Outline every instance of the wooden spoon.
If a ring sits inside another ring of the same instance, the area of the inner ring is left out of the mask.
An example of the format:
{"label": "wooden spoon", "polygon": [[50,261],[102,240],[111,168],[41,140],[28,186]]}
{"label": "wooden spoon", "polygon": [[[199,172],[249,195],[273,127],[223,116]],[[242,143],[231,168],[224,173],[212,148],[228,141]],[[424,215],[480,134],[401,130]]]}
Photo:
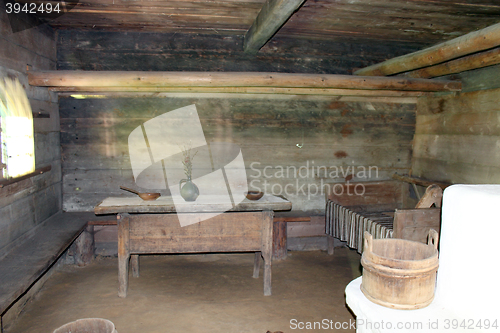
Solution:
{"label": "wooden spoon", "polygon": [[136,194],[142,199],[148,201],[156,200],[157,198],[161,196],[161,194],[159,193],[143,193],[139,192],[136,190],[121,186],[119,187],[122,189]]}

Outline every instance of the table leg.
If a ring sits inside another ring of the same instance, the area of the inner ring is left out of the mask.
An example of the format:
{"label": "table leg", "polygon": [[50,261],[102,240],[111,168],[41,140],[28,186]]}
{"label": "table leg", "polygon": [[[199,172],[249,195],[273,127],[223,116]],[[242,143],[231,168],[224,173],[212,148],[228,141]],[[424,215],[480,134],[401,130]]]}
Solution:
{"label": "table leg", "polygon": [[254,265],[253,278],[258,278],[259,276],[260,267],[262,258],[262,253],[260,252],[256,252],[255,255],[254,261]]}
{"label": "table leg", "polygon": [[136,278],[140,277],[139,276],[139,255],[135,254],[136,255],[131,255],[130,263],[131,263],[132,272],[132,276]]}
{"label": "table leg", "polygon": [[130,254],[129,243],[129,218],[128,214],[121,214],[117,216],[118,226],[118,279],[119,285],[118,296],[123,298],[127,296],[128,282],[128,275]]}
{"label": "table leg", "polygon": [[283,221],[278,221],[273,223],[273,260],[283,260],[287,258],[287,222]]}
{"label": "table leg", "polygon": [[87,225],[83,231],[80,235],[75,241],[75,263],[79,266],[84,266],[88,264],[93,260],[95,251],[94,232],[94,225]]}
{"label": "table leg", "polygon": [[271,266],[272,266],[271,262],[271,258],[267,258],[269,259],[264,258],[264,274],[263,272],[264,278],[264,296],[270,296],[271,294]]}
{"label": "table leg", "polygon": [[264,279],[264,296],[271,296],[271,284],[272,252],[272,247],[273,215],[274,215],[273,211],[263,211],[262,242],[262,256],[264,260],[264,273],[263,271]]}
{"label": "table leg", "polygon": [[334,237],[327,235],[328,247],[328,253],[329,255],[333,255],[334,253]]}

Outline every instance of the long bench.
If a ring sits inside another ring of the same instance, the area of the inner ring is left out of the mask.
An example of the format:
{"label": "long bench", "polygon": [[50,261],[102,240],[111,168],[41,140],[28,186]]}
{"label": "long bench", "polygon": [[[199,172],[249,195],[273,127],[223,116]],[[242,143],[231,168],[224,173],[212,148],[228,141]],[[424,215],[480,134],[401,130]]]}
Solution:
{"label": "long bench", "polygon": [[89,220],[95,220],[96,216],[92,213],[58,213],[48,219],[38,226],[34,235],[23,242],[0,260],[0,314],[2,318],[9,308],[21,297],[52,267],[61,256],[85,229]]}

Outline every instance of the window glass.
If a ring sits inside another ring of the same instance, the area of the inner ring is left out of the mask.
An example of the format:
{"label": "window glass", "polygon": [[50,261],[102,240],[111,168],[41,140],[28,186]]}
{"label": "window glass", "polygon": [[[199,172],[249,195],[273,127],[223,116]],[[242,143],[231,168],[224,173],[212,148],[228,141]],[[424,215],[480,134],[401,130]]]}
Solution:
{"label": "window glass", "polygon": [[4,78],[0,80],[0,106],[1,128],[1,157],[3,178],[11,178],[18,177],[33,172],[35,168],[34,139],[33,130],[33,117],[31,107],[23,87],[17,79]]}

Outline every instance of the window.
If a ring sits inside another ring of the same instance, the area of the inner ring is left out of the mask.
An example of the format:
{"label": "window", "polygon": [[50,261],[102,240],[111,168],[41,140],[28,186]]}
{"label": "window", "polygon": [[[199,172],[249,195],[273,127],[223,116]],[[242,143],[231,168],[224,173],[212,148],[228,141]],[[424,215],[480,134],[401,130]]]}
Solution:
{"label": "window", "polygon": [[23,88],[17,79],[13,80],[8,78],[0,79],[0,108],[1,134],[0,132],[2,173],[4,179],[19,177],[35,171],[34,137],[33,132],[33,116],[29,101]]}

